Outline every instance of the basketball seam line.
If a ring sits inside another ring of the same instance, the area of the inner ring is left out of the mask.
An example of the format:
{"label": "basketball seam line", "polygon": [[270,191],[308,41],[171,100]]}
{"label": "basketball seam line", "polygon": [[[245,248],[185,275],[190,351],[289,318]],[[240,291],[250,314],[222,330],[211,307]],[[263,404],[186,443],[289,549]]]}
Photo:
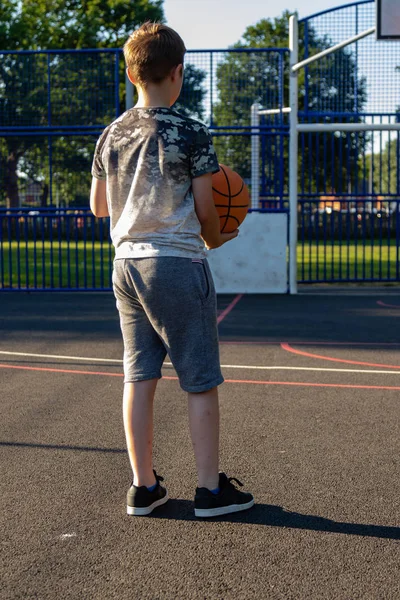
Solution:
{"label": "basketball seam line", "polygon": [[[237,193],[233,195],[231,193],[231,198],[234,198],[240,195],[244,188],[244,183],[242,180],[242,185],[240,189]],[[213,187],[212,186],[213,191],[219,194],[224,197],[229,197],[229,195],[222,192]]]}
{"label": "basketball seam line", "polygon": [[232,219],[236,221],[238,226],[240,225],[238,218],[228,213],[225,215],[220,215],[220,218],[224,218],[226,217],[230,219]]}
{"label": "basketball seam line", "polygon": [[226,217],[225,222],[221,230],[221,233],[223,233],[228,221],[231,205],[231,191],[229,179],[222,165],[220,165],[220,168],[224,174],[227,183],[229,195],[228,200],[228,213]]}
{"label": "basketball seam line", "polygon": [[[248,204],[244,205],[234,205],[233,208],[247,208],[248,206]],[[221,208],[225,208],[226,206],[226,204],[215,204],[216,207]],[[399,306],[400,308],[400,305]]]}

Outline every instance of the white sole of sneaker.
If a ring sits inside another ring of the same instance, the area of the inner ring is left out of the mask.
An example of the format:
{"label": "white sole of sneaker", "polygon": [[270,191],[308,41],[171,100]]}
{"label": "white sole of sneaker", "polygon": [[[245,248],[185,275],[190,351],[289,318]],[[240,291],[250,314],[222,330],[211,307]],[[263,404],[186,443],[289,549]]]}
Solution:
{"label": "white sole of sneaker", "polygon": [[195,509],[195,516],[198,517],[203,517],[203,518],[219,516],[232,513],[239,512],[246,510],[250,508],[254,505],[254,498],[251,501],[245,504],[236,504],[223,507],[220,507],[212,509]]}
{"label": "white sole of sneaker", "polygon": [[127,506],[127,515],[132,516],[144,516],[148,515],[156,508],[166,503],[169,499],[168,492],[164,497],[156,501],[148,507],[135,507]]}

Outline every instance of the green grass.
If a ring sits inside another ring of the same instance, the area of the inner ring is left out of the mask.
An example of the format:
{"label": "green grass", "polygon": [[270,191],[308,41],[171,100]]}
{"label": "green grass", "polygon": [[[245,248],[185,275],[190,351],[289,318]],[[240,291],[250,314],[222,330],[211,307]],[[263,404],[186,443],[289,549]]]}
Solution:
{"label": "green grass", "polygon": [[[108,241],[103,242],[85,243],[81,241],[68,244],[64,242],[28,242],[18,242],[4,243],[0,246],[0,287],[7,288],[76,288],[80,289],[110,287],[113,251]],[[315,242],[306,242],[303,248],[299,243],[298,250],[298,280],[304,282],[311,281],[370,280],[395,280],[397,275],[397,260],[400,256],[399,250],[395,245],[380,247],[377,241],[365,247],[352,243],[345,246],[337,243],[317,246]],[[33,267],[36,261],[36,271]]]}
{"label": "green grass", "polygon": [[398,265],[400,257],[400,252],[392,239],[390,245],[381,246],[379,241],[370,240],[367,246],[353,242],[346,245],[335,242],[325,245],[318,245],[314,242],[305,242],[304,247],[299,244],[297,252],[298,262],[298,281],[333,281],[352,280],[356,281],[371,280],[395,280],[398,275]]}
{"label": "green grass", "polygon": [[3,280],[3,288],[79,288],[83,289],[109,287],[110,283],[113,257],[114,252],[108,241],[102,242],[86,243],[82,241],[68,243],[63,241],[59,242],[37,242],[29,241],[18,244],[17,242],[3,243],[0,249],[0,287]]}

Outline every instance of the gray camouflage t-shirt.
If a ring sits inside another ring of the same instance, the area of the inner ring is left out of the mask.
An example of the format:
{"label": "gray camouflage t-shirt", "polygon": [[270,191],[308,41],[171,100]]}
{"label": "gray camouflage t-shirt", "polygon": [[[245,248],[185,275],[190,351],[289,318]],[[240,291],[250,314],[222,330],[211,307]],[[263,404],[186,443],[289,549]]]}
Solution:
{"label": "gray camouflage t-shirt", "polygon": [[116,250],[115,258],[133,258],[163,256],[170,256],[194,258],[204,258],[206,254],[205,245],[200,235],[201,227],[195,211],[191,183],[192,179],[207,173],[214,173],[220,170],[209,132],[203,124],[170,109],[161,108],[134,108],[127,111],[106,128],[97,142],[91,174],[97,179],[107,179],[107,200],[111,223],[111,237]]}

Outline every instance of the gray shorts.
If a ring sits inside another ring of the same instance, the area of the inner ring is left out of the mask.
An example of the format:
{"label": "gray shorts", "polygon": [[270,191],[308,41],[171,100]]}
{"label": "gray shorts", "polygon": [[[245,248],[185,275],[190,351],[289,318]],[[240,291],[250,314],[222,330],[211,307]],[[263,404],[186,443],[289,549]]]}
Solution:
{"label": "gray shorts", "polygon": [[210,269],[206,260],[171,257],[119,259],[114,261],[113,287],[119,313],[124,346],[124,383],[160,378],[162,366],[167,353],[177,373],[182,389],[188,392],[203,392],[223,383],[220,365],[215,290]]}

